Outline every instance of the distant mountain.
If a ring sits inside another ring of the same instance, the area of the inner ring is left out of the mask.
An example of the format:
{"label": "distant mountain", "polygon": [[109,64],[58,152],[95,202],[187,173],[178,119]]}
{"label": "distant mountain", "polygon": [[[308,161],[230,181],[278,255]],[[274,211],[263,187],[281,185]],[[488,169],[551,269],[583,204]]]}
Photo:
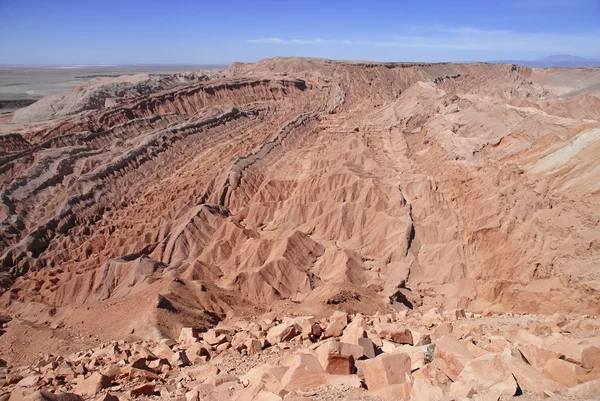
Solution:
{"label": "distant mountain", "polygon": [[593,59],[567,55],[552,55],[550,56],[530,61],[522,60],[501,60],[496,62],[503,63],[509,63],[534,67],[585,67],[600,66],[600,59]]}

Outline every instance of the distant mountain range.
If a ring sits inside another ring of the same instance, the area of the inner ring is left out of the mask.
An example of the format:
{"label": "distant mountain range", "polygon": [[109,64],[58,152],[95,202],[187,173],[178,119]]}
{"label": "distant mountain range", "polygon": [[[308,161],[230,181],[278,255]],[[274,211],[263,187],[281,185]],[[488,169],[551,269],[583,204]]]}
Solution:
{"label": "distant mountain range", "polygon": [[535,60],[524,61],[526,60],[499,60],[498,63],[508,63],[533,67],[585,67],[600,66],[600,59],[593,59],[567,55],[553,55]]}

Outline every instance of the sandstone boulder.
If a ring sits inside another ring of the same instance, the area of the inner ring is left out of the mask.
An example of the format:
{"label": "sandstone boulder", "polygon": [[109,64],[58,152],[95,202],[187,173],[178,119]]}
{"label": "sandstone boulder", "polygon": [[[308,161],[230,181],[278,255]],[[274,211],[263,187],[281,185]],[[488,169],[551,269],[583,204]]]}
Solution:
{"label": "sandstone boulder", "polygon": [[296,329],[294,323],[282,323],[270,329],[267,334],[266,339],[269,343],[269,344],[274,345],[282,342],[291,340],[296,334]]}
{"label": "sandstone boulder", "polygon": [[443,391],[438,387],[433,385],[428,381],[424,379],[418,378],[412,382],[412,386],[410,398],[411,401],[441,401],[444,396]]}
{"label": "sandstone boulder", "polygon": [[559,359],[549,359],[544,366],[543,373],[550,378],[568,387],[575,386],[582,382],[577,378],[584,375],[588,372],[578,365]]}
{"label": "sandstone boulder", "polygon": [[457,379],[471,386],[479,392],[485,392],[500,396],[513,396],[517,391],[517,383],[514,378],[506,363],[501,356],[494,354],[491,354],[470,360],[459,375]]}
{"label": "sandstone boulder", "polygon": [[451,380],[455,381],[466,365],[468,363],[473,359],[473,357],[465,345],[453,338],[444,336],[437,340],[435,344],[436,345],[434,353],[434,362],[438,368],[448,376]]}
{"label": "sandstone boulder", "polygon": [[382,354],[373,359],[365,360],[361,365],[361,369],[364,375],[366,384],[369,390],[374,390],[391,385],[405,383],[410,376],[411,370],[411,361],[409,356],[400,352],[399,354]]}
{"label": "sandstone boulder", "polygon": [[322,345],[316,350],[318,359],[325,372],[331,374],[336,374],[347,375],[353,373],[355,357],[362,357],[364,350],[361,346],[357,345],[330,341],[328,341]]}
{"label": "sandstone boulder", "polygon": [[413,340],[412,333],[410,329],[399,327],[398,325],[390,323],[382,323],[376,326],[376,332],[381,338],[385,338],[399,344],[406,344],[413,345]]}
{"label": "sandstone boulder", "polygon": [[558,391],[564,388],[565,386],[556,381],[549,378],[530,365],[523,361],[516,358],[509,358],[505,360],[510,371],[515,378],[519,386],[522,390],[536,394],[543,397],[545,391]]}
{"label": "sandstone boulder", "polygon": [[563,357],[563,355],[557,352],[533,345],[529,344],[523,344],[516,347],[531,366],[535,367],[537,369],[541,372],[543,369],[547,361],[551,359],[559,359]]}

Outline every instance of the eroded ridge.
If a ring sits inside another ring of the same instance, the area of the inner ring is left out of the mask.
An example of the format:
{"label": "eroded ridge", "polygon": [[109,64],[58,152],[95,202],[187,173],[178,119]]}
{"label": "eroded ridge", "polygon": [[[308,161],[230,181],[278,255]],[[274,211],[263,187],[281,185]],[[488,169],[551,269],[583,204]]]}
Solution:
{"label": "eroded ridge", "polygon": [[[15,326],[34,325],[41,341],[53,332],[92,330],[102,341],[117,340],[132,335],[152,341],[178,336],[183,326],[206,330],[227,317],[275,312],[282,316],[293,312],[323,317],[335,310],[367,314],[388,311],[464,308],[475,313],[493,312],[598,314],[598,262],[600,255],[598,219],[600,99],[595,91],[579,85],[571,93],[557,83],[557,74],[567,81],[573,72],[552,72],[499,64],[430,64],[358,63],[278,57],[253,64],[236,64],[214,77],[182,81],[106,105],[15,128],[1,138],[0,195],[1,303]],[[3,334],[0,347],[11,355],[25,351],[26,346],[8,346]],[[96,321],[100,313],[116,322],[105,327]]]}

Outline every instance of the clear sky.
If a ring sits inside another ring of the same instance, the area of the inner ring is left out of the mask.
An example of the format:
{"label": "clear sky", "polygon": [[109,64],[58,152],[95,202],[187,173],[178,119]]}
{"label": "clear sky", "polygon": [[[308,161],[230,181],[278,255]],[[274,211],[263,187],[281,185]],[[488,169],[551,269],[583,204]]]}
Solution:
{"label": "clear sky", "polygon": [[177,0],[0,0],[0,64],[32,64],[229,63],[235,61],[251,61],[274,56],[308,56],[341,59],[396,61],[466,61],[510,59],[528,60],[555,54],[564,54],[600,58],[600,0],[409,0],[384,1],[322,0],[317,1],[223,0],[198,1]]}

